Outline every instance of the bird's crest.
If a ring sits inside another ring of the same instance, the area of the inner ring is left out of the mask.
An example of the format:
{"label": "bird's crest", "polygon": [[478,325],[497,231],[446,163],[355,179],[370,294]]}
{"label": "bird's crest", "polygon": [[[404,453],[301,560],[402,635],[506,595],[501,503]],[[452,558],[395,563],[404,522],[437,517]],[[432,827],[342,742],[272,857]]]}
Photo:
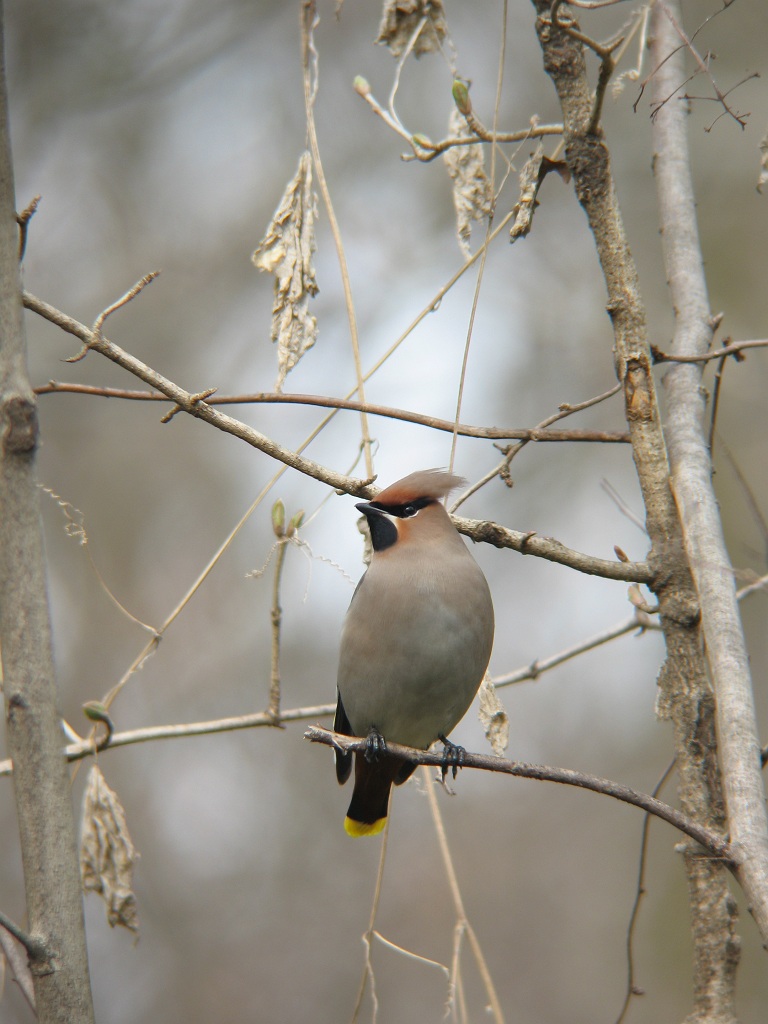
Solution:
{"label": "bird's crest", "polygon": [[420,498],[440,499],[466,482],[463,478],[439,469],[431,469],[415,472],[392,484],[377,495],[375,501],[376,505],[386,505],[397,506],[409,503]]}

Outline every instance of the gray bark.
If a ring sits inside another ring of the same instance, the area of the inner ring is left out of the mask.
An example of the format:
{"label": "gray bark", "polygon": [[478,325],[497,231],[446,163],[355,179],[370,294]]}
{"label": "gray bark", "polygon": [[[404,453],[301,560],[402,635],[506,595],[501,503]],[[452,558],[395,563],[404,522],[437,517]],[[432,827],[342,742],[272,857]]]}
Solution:
{"label": "gray bark", "polygon": [[64,752],[64,738],[57,709],[39,498],[34,467],[38,436],[37,406],[27,376],[18,254],[18,238],[10,147],[2,27],[0,16],[0,637],[8,746],[14,765],[14,786],[23,863],[29,927],[34,942],[30,960],[38,1019],[43,1024],[89,1024],[93,1019],[70,783]]}
{"label": "gray bark", "polygon": [[[706,651],[716,695],[717,734],[730,837],[741,853],[736,872],[765,945],[768,949],[768,829],[752,683],[736,593],[734,574],[725,544],[717,500],[714,491],[706,421],[706,394],[702,385],[703,364],[672,364],[663,378],[670,405],[665,427],[673,488],[683,528],[684,539],[700,605]],[[659,202],[666,273],[675,311],[675,328],[672,351],[676,355],[702,355],[709,350],[714,332],[699,239],[687,136],[687,107],[676,97],[660,107],[654,119],[654,164]],[[654,104],[669,99],[686,79],[684,52],[671,18],[681,21],[677,0],[654,5],[652,61],[657,68],[652,80]]]}

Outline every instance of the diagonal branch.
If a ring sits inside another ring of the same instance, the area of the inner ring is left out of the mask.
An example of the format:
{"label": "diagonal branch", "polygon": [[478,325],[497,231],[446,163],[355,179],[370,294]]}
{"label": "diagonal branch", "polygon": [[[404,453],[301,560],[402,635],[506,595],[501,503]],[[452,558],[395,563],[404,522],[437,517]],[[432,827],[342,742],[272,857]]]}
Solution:
{"label": "diagonal branch", "polygon": [[106,338],[99,336],[81,323],[25,291],[23,297],[25,306],[79,339],[91,349],[100,353],[173,401],[178,409],[236,436],[273,458],[305,474],[356,496],[369,498],[373,496],[365,481],[353,479],[326,468],[288,449],[251,427],[217,411],[198,396],[188,392]]}
{"label": "diagonal branch", "polygon": [[[170,399],[178,409],[237,437],[287,466],[325,483],[339,491],[370,500],[380,491],[369,482],[350,477],[323,466],[283,446],[246,424],[214,409],[205,400],[206,392],[195,394],[188,392],[106,338],[98,336],[86,326],[25,291],[22,299],[25,306],[79,339],[86,345],[122,367]],[[457,529],[472,540],[543,557],[586,573],[616,580],[649,583],[652,578],[651,568],[645,563],[615,562],[586,555],[572,550],[552,539],[507,529],[495,523],[452,517]]]}

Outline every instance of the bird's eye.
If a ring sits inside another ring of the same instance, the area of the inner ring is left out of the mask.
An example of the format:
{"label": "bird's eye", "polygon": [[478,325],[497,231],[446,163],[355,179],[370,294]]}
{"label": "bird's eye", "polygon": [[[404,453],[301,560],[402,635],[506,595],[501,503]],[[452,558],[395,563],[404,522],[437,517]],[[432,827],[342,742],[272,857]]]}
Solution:
{"label": "bird's eye", "polygon": [[413,504],[408,504],[403,507],[402,513],[403,517],[411,517],[415,515],[418,510],[417,506]]}

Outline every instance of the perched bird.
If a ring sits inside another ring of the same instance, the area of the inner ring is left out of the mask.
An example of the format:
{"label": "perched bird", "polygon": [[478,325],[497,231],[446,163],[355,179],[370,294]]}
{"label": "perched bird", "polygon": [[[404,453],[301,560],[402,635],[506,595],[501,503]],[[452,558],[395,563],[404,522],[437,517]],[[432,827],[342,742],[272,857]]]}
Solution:
{"label": "perched bird", "polygon": [[[351,836],[373,835],[383,830],[386,823],[391,786],[405,782],[416,766],[388,753],[387,740],[425,750],[439,738],[446,745],[446,765],[459,763],[462,752],[445,738],[466,713],[486,672],[493,642],[494,620],[492,600],[486,580],[439,500],[465,481],[440,469],[415,472],[382,491],[374,501],[355,505],[368,519],[373,549],[371,561],[353,596],[342,632],[337,684],[338,700],[334,730],[345,735],[367,737],[366,752],[355,754],[355,783],[344,827]],[[340,785],[346,781],[351,771],[353,754],[336,751],[336,772]]]}

